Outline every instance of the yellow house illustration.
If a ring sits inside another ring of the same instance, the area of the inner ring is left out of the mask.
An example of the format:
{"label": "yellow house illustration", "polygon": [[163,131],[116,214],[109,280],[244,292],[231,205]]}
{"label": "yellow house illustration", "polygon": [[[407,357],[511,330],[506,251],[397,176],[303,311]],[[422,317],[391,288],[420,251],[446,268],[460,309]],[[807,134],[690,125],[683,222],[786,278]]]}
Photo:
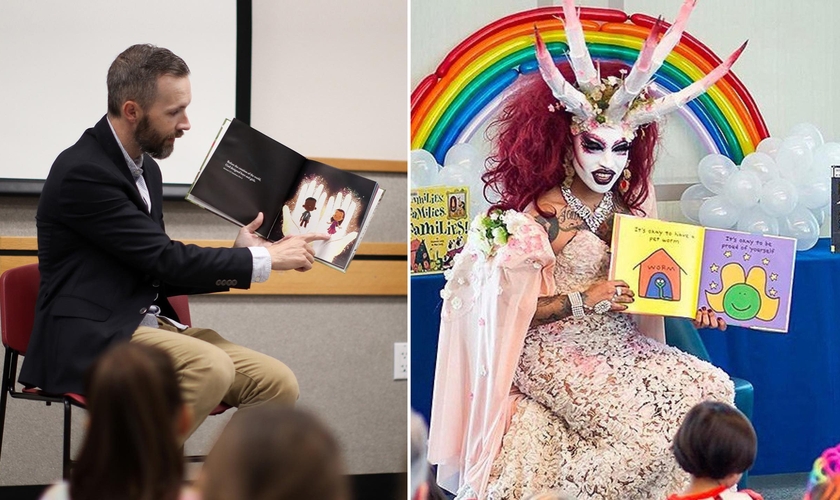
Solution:
{"label": "yellow house illustration", "polygon": [[664,249],[660,248],[651,254],[637,265],[634,269],[639,268],[639,296],[647,298],[674,301],[679,301],[681,294],[681,274],[688,274]]}

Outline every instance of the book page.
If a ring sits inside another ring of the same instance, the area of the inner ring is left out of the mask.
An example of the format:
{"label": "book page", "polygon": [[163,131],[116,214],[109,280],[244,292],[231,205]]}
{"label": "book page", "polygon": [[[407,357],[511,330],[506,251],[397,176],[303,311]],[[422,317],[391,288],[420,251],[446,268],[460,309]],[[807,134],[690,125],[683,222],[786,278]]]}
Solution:
{"label": "book page", "polygon": [[299,171],[306,160],[303,156],[234,118],[215,142],[187,197],[191,201],[243,226],[254,220],[260,211],[264,214],[263,224],[257,229],[256,233],[266,238],[282,205],[298,176]]}
{"label": "book page", "polygon": [[730,325],[784,332],[787,332],[792,289],[796,242],[793,238],[757,235],[747,233],[709,228],[706,233],[701,276],[699,304],[713,310]]}
{"label": "book page", "polygon": [[358,240],[358,236],[366,223],[375,196],[380,189],[377,183],[352,172],[346,171],[312,160],[306,160],[300,171],[299,178],[294,189],[284,203],[280,218],[274,225],[268,238],[274,242],[286,235],[293,235],[313,233],[325,233],[330,235],[330,240],[313,242],[316,258],[322,262],[342,270],[346,269]]}
{"label": "book page", "polygon": [[617,214],[613,231],[610,280],[625,280],[635,294],[635,302],[628,305],[627,312],[632,313],[695,318],[696,312],[704,227]]}

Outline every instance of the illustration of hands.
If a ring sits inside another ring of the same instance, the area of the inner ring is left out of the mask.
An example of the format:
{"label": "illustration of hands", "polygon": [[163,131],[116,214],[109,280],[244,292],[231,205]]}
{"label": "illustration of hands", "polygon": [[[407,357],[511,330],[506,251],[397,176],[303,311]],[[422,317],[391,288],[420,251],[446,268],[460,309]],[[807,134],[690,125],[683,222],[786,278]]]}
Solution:
{"label": "illustration of hands", "polygon": [[[330,233],[332,237],[327,241],[321,241],[313,242],[313,246],[316,256],[328,261],[332,261],[340,254],[358,237],[358,231],[347,232],[347,229],[352,221],[358,206],[351,196],[340,193],[338,195],[332,196],[327,200],[324,210],[319,212],[317,220],[314,216],[310,224],[313,228],[312,232]],[[329,232],[334,223],[331,221],[340,210],[344,215],[340,224],[335,225],[332,233]]]}
{"label": "illustration of hands", "polygon": [[[304,183],[299,191],[294,210],[290,211],[288,205],[283,206],[282,230],[284,235],[296,235],[317,232],[313,222],[319,218],[324,213],[324,207],[327,196],[323,186],[314,179]],[[301,224],[301,216],[307,211],[305,207],[307,198],[312,198],[316,200],[314,204],[314,209],[310,210],[310,220],[308,224]]]}

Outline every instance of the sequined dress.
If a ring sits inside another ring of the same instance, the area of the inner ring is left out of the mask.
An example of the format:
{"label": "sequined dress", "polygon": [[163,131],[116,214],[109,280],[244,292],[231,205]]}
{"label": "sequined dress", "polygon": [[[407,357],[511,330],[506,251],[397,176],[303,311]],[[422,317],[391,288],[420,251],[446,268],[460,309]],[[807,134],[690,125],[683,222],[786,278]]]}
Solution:
{"label": "sequined dress", "polygon": [[[514,376],[514,384],[525,396],[518,403],[491,469],[487,499],[518,499],[546,489],[560,489],[580,499],[656,499],[683,488],[688,478],[678,467],[669,450],[671,440],[688,410],[698,402],[711,399],[732,403],[734,399],[733,383],[723,371],[695,357],[642,335],[628,314],[608,313],[602,315],[588,314],[582,319],[569,318],[528,330]],[[554,271],[557,294],[586,290],[594,282],[606,279],[609,263],[608,246],[592,232],[581,231],[557,254]]]}

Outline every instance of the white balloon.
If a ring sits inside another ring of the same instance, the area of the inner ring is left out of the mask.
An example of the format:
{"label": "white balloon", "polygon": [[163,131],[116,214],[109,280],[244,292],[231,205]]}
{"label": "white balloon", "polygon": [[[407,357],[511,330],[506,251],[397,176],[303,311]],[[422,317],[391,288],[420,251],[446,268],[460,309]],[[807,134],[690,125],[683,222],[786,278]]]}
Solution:
{"label": "white balloon", "polygon": [[812,214],[814,215],[820,228],[822,227],[826,219],[829,214],[827,213],[830,211],[830,207],[826,206],[821,208],[815,209],[811,209]]}
{"label": "white balloon", "polygon": [[776,217],[780,217],[790,214],[796,206],[799,200],[799,194],[797,188],[789,181],[785,179],[776,179],[766,183],[762,188],[760,203],[761,208],[770,215]]}
{"label": "white balloon", "polygon": [[441,169],[438,175],[438,184],[445,186],[469,186],[472,182],[472,173],[470,169],[464,166],[457,164],[450,164]]}
{"label": "white balloon", "polygon": [[723,229],[727,229],[733,227],[740,217],[740,210],[723,196],[717,195],[706,200],[701,206],[698,214],[700,223],[705,226]]}
{"label": "white balloon", "polygon": [[825,179],[813,181],[797,186],[800,195],[799,200],[802,205],[809,209],[818,209],[829,205],[831,198],[831,192],[830,179],[826,177]]}
{"label": "white balloon", "polygon": [[756,147],[756,151],[766,154],[772,158],[775,159],[782,142],[782,140],[778,138],[772,137],[767,137],[759,142],[758,146]]}
{"label": "white balloon", "polygon": [[816,219],[812,213],[807,209],[803,207],[796,207],[796,209],[785,217],[780,218],[780,235],[796,238],[798,251],[806,250],[811,248],[816,244],[819,237],[819,227]]}
{"label": "white balloon", "polygon": [[450,147],[445,156],[443,166],[447,166],[456,164],[466,168],[473,168],[477,169],[481,166],[479,164],[480,155],[476,147],[469,143],[458,143]]}
{"label": "white balloon", "polygon": [[424,149],[411,150],[411,167],[410,176],[412,188],[435,186],[438,182],[438,165],[433,155]]}
{"label": "white balloon", "polygon": [[699,216],[699,210],[704,201],[716,195],[701,184],[695,184],[686,189],[682,194],[680,200],[680,207],[681,211],[686,218],[692,222],[696,223],[700,221]]}
{"label": "white balloon", "polygon": [[840,143],[832,142],[827,142],[820,146],[815,150],[813,160],[811,166],[811,174],[812,178],[821,176],[828,177],[832,177],[832,166],[840,166]]}
{"label": "white balloon", "polygon": [[721,154],[710,154],[700,160],[698,167],[698,175],[701,182],[705,187],[716,194],[720,194],[723,190],[725,184],[730,175],[735,172],[736,167],[732,160]]}
{"label": "white balloon", "polygon": [[805,139],[801,136],[788,136],[783,140],[775,159],[781,176],[782,177],[796,182],[808,176],[808,170],[813,159],[813,153]]}
{"label": "white balloon", "polygon": [[802,137],[812,151],[823,144],[824,142],[822,134],[817,127],[809,123],[800,123],[793,126],[787,136],[793,136],[797,135]]}
{"label": "white balloon", "polygon": [[779,235],[779,224],[777,218],[769,215],[759,206],[755,206],[743,212],[739,218],[736,226],[738,230],[758,234]]}
{"label": "white balloon", "polygon": [[739,168],[743,171],[751,171],[756,173],[761,180],[762,184],[773,179],[779,178],[778,168],[772,157],[766,153],[760,152],[753,152],[744,157]]}
{"label": "white balloon", "polygon": [[736,170],[728,179],[725,184],[723,193],[725,197],[737,207],[743,209],[752,207],[757,204],[760,197],[762,186],[761,178],[754,172],[750,171]]}

